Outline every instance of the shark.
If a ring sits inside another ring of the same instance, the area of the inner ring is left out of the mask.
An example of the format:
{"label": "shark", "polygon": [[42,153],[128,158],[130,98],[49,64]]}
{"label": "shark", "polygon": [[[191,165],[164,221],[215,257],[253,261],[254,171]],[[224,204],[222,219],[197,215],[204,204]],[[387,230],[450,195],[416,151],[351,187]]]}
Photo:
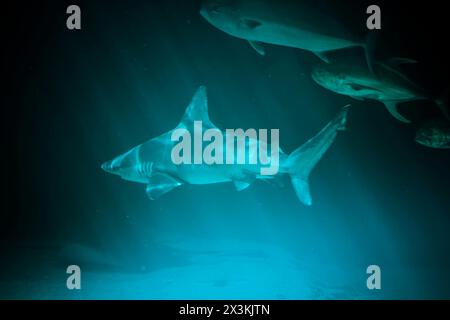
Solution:
{"label": "shark", "polygon": [[389,113],[396,119],[405,123],[410,123],[411,121],[405,118],[398,110],[398,105],[405,102],[420,100],[429,100],[433,101],[447,118],[449,117],[446,105],[445,99],[441,98],[436,98],[428,93],[424,89],[417,85],[399,70],[399,66],[403,64],[414,64],[418,61],[406,58],[394,57],[382,62],[375,62],[374,67],[376,71],[376,77],[359,63],[357,63],[352,59],[347,59],[335,60],[331,63],[320,63],[313,68],[311,75],[313,80],[321,86],[336,93],[349,96],[357,100],[363,100],[367,99],[379,101],[384,104]]}
{"label": "shark", "polygon": [[[263,180],[267,182],[275,182],[283,176],[289,175],[297,197],[303,204],[310,206],[312,202],[309,185],[309,177],[311,172],[333,143],[339,131],[345,130],[347,116],[349,105],[343,107],[337,116],[312,138],[288,155],[278,148],[279,166],[276,174],[270,175],[261,174],[261,163],[251,164],[247,163],[241,164],[183,164],[175,164],[171,155],[173,148],[178,142],[172,139],[173,132],[181,128],[190,132],[194,132],[195,122],[202,121],[203,126],[209,129],[221,130],[214,125],[209,118],[206,87],[201,85],[194,95],[177,127],[133,148],[109,161],[104,162],[101,167],[104,171],[121,177],[122,179],[146,185],[146,193],[149,199],[154,200],[176,188],[186,184],[210,184],[232,182],[238,191],[244,190],[257,180]],[[246,143],[239,146],[248,152],[251,144],[259,142],[246,139]],[[228,148],[224,148],[222,152],[226,153]],[[268,149],[272,148],[269,143]]]}
{"label": "shark", "polygon": [[266,54],[264,43],[302,49],[313,53],[325,62],[329,62],[328,53],[336,50],[357,47],[363,48],[369,69],[372,71],[372,60],[374,45],[375,33],[369,32],[364,38],[355,34],[341,22],[334,19],[328,15],[322,10],[305,1],[255,0],[204,0],[200,9],[200,13],[211,25],[232,36],[246,40],[261,56]]}

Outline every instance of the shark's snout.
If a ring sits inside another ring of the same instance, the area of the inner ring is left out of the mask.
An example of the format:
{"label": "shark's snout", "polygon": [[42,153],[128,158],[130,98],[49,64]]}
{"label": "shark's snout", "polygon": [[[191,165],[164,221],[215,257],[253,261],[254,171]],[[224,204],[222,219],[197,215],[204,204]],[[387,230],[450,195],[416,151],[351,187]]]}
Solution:
{"label": "shark's snout", "polygon": [[119,166],[115,165],[113,161],[106,161],[101,165],[101,169],[109,173],[116,174],[118,171],[119,170]]}

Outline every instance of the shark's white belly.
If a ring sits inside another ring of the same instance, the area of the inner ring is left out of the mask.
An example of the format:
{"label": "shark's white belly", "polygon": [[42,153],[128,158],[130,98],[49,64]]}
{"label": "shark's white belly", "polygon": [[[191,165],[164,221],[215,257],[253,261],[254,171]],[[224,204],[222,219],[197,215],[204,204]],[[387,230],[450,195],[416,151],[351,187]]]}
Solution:
{"label": "shark's white belly", "polygon": [[219,164],[221,165],[208,165],[203,164],[199,165],[179,165],[175,174],[184,181],[193,184],[208,184],[228,182],[238,179],[243,176],[252,176],[256,179],[259,173],[259,166],[255,165]]}
{"label": "shark's white belly", "polygon": [[185,182],[192,184],[211,184],[216,183],[227,182],[232,181],[233,172],[236,171],[229,165],[220,165],[190,164],[183,164],[176,167],[176,176],[183,180]]}

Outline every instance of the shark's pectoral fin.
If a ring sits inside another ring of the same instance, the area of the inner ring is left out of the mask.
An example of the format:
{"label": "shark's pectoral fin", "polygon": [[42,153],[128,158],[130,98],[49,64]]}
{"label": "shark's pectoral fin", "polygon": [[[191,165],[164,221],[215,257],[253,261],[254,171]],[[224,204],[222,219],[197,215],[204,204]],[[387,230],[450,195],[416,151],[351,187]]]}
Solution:
{"label": "shark's pectoral fin", "polygon": [[312,52],[323,61],[327,63],[330,63],[330,61],[326,55],[326,53],[324,52]]}
{"label": "shark's pectoral fin", "polygon": [[148,197],[152,200],[156,200],[162,195],[168,192],[177,187],[182,185],[182,182],[175,178],[167,174],[160,173],[156,173],[149,178],[149,183],[146,188],[146,193]]}
{"label": "shark's pectoral fin", "polygon": [[261,42],[253,41],[248,41],[252,48],[259,54],[263,56],[265,56],[266,52],[265,53],[265,48],[263,46]]}
{"label": "shark's pectoral fin", "polygon": [[390,113],[393,116],[398,120],[405,123],[411,123],[411,121],[407,119],[400,114],[397,109],[397,102],[395,101],[383,101],[387,109]]}

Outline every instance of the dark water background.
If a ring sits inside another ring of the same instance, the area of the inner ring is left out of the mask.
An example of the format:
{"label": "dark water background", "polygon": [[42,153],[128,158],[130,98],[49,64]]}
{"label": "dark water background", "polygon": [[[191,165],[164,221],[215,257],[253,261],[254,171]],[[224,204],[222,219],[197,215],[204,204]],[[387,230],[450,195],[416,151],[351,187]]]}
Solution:
{"label": "dark water background", "polygon": [[[199,1],[134,1],[76,1],[82,10],[82,31],[70,31],[65,28],[67,1],[38,1],[25,5],[8,5],[3,11],[9,22],[2,48],[2,151],[1,235],[0,298],[272,298],[276,299],[317,298],[449,298],[450,242],[449,151],[424,148],[413,141],[417,127],[439,113],[431,102],[406,103],[400,110],[414,122],[408,126],[392,118],[380,103],[355,101],[320,88],[310,77],[311,68],[320,61],[307,51],[267,45],[267,57],[259,56],[245,41],[231,37],[211,26],[198,13]],[[352,102],[347,127],[310,176],[313,207],[301,206],[288,180],[284,189],[259,182],[238,194],[232,184],[184,186],[153,202],[147,199],[144,186],[123,181],[100,170],[101,163],[176,126],[195,90],[203,83],[208,89],[210,119],[221,128],[280,128],[280,147],[290,153],[321,129],[343,105]],[[410,57],[420,63],[403,67],[405,72],[436,95],[448,87],[448,54],[444,4],[434,1],[415,5],[400,1],[377,1],[382,9],[383,29],[378,37],[377,56],[381,59],[391,56]],[[364,35],[367,1],[335,1],[328,5],[322,1],[319,5]],[[83,288],[79,293],[65,289],[66,266],[77,263],[83,271]],[[377,263],[382,269],[382,291],[373,292],[366,289],[366,266]]]}

